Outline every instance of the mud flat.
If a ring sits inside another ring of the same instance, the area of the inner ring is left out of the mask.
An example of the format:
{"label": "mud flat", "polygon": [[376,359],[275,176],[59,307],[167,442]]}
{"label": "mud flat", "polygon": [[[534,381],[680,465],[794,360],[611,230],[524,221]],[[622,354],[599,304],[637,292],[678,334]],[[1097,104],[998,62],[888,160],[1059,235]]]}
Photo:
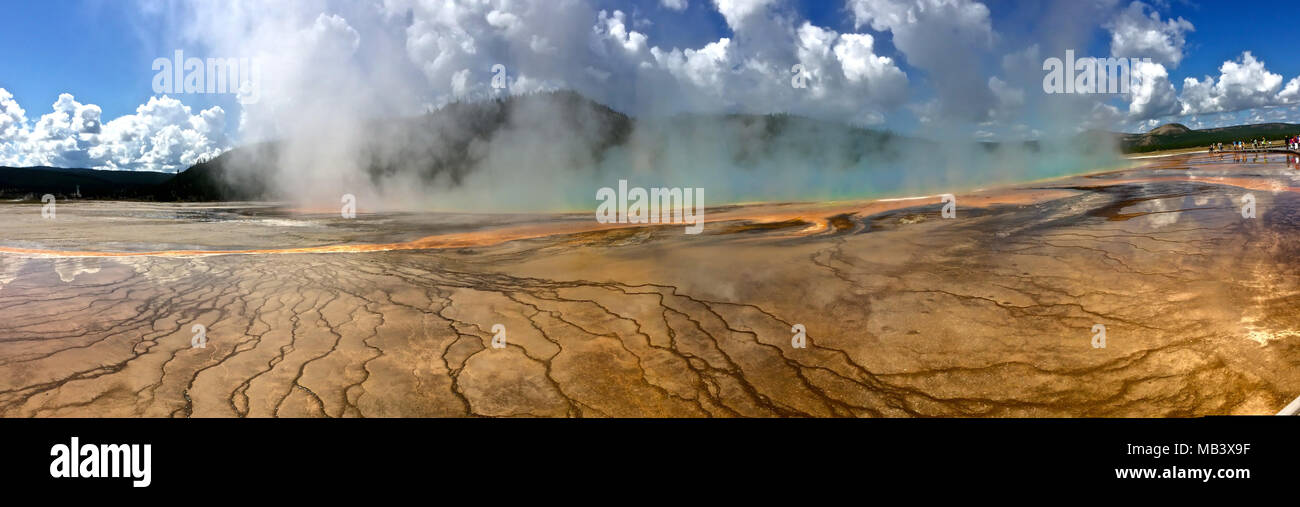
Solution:
{"label": "mud flat", "polygon": [[[252,203],[209,205],[79,202],[60,204],[54,221],[41,219],[40,204],[0,204],[0,416],[292,417],[461,416],[962,416],[1182,416],[1274,413],[1300,394],[1300,177],[1293,158],[1189,155],[1151,160],[1136,168],[958,195],[955,219],[942,218],[939,196],[871,202],[760,204],[709,209],[703,234],[687,236],[680,225],[644,227],[597,224],[590,214],[543,215],[364,214],[352,220]],[[794,325],[806,327],[807,348],[792,347]],[[1242,217],[1248,193],[1255,199],[1256,217]],[[1105,327],[1105,348],[1094,348],[1097,324]],[[195,348],[195,324],[203,326],[204,348]]]}

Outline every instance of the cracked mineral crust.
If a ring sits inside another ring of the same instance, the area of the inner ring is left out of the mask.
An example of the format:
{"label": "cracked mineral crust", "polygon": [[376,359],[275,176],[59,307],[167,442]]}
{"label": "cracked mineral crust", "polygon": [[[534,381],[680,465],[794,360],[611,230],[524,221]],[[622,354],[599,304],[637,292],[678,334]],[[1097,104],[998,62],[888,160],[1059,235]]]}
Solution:
{"label": "cracked mineral crust", "polygon": [[[0,253],[0,414],[5,416],[226,417],[633,417],[1184,416],[1273,413],[1300,393],[1300,198],[1295,167],[1279,157],[1236,158],[1196,155],[1086,176],[957,194],[957,217],[943,219],[938,198],[840,203],[774,203],[711,209],[703,234],[688,236],[680,225],[606,226],[585,215],[362,214],[355,221],[246,203],[213,205],[97,202],[61,203],[56,220],[42,220],[38,204],[5,204]],[[1242,217],[1245,193],[1256,199],[1256,217]],[[794,325],[806,328],[806,348],[793,347]],[[1104,326],[1105,348],[1097,347],[1096,325]]]}

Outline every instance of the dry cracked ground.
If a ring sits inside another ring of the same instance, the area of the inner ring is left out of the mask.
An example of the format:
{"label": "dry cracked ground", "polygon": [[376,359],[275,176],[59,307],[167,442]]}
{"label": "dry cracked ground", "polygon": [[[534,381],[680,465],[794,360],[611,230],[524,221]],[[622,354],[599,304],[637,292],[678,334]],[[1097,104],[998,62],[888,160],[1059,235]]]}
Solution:
{"label": "dry cracked ground", "polygon": [[[5,204],[0,253],[0,414],[7,416],[231,417],[548,416],[566,417],[845,416],[1182,416],[1274,413],[1300,393],[1300,206],[1293,160],[1195,156],[1164,159],[1144,167],[958,196],[957,217],[943,219],[938,198],[883,202],[764,205],[713,209],[703,235],[684,235],[681,226],[609,228],[582,216],[537,217],[370,213],[353,220],[289,212],[255,204],[198,205],[89,202],[63,203],[52,221],[41,219],[39,202]],[[806,327],[807,348],[792,347],[794,325]],[[1242,218],[1247,193],[1255,198],[1256,218]],[[1094,348],[1095,325],[1105,326],[1105,348]],[[491,346],[502,325],[505,348]],[[205,344],[195,348],[197,324]]]}

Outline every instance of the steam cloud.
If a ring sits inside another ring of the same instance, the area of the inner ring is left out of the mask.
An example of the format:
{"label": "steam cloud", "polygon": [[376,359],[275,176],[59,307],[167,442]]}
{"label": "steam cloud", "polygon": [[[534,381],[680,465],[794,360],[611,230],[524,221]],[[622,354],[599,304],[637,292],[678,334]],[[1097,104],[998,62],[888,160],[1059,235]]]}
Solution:
{"label": "steam cloud", "polygon": [[[936,99],[913,107],[922,127],[915,140],[864,130],[903,108],[913,81],[894,60],[877,54],[872,34],[839,33],[798,19],[779,2],[727,2],[725,19],[734,34],[692,50],[656,46],[635,27],[645,21],[621,11],[597,10],[578,0],[475,2],[388,0],[381,2],[200,2],[185,5],[148,3],[148,15],[174,21],[173,40],[187,41],[186,54],[256,58],[262,67],[261,101],[244,106],[240,120],[241,142],[276,141],[272,160],[230,165],[234,178],[262,177],[270,181],[273,197],[311,206],[337,206],[340,194],[354,193],[363,209],[590,210],[595,190],[625,178],[637,186],[705,187],[709,205],[750,200],[807,200],[943,192],[1066,173],[1115,161],[1113,146],[1078,140],[1079,118],[1094,114],[1097,104],[1087,97],[1042,103],[1036,93],[1042,52],[1071,47],[1090,35],[1063,31],[1058,40],[1008,54],[987,78],[973,60],[945,72],[944,49],[958,47],[961,41],[930,45],[897,17],[908,2],[885,2],[879,10],[855,5],[858,24],[893,32],[903,54],[944,81]],[[987,47],[997,43],[981,4],[943,2],[961,16],[946,20],[959,36]],[[1043,139],[1033,146],[1010,141],[993,147],[970,141],[970,128],[999,137]],[[799,63],[808,74],[808,89],[791,87],[791,65]],[[626,117],[552,90],[572,90],[633,117]],[[506,91],[491,88],[495,62],[507,66]],[[1074,13],[1102,19],[1102,9]],[[760,116],[766,113],[792,113],[799,116]]]}

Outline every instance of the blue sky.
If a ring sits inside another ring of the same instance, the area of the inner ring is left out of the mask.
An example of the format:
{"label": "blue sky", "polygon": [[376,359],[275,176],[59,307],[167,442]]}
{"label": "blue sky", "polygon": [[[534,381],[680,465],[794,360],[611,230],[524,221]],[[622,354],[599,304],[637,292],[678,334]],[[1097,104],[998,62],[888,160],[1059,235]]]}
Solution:
{"label": "blue sky", "polygon": [[[46,2],[16,2],[7,7],[6,30],[0,30],[0,48],[6,56],[0,62],[0,88],[8,89],[27,110],[40,111],[56,101],[60,94],[67,93],[100,106],[105,117],[115,117],[132,113],[154,93],[151,87],[153,72],[150,66],[154,58],[169,53],[171,46],[161,39],[165,32],[149,24],[160,22],[113,3],[94,1],[57,0]],[[200,110],[215,104],[235,105],[234,97],[193,95],[184,97],[184,103]]]}
{"label": "blue sky", "polygon": [[[493,0],[486,2],[430,0],[258,2],[190,0],[19,2],[8,6],[0,49],[0,164],[79,165],[120,169],[175,170],[245,142],[294,134],[299,119],[332,120],[418,114],[451,101],[497,96],[488,68],[499,62],[508,69],[508,94],[567,87],[636,116],[681,112],[789,112],[911,133],[991,139],[1034,138],[1089,127],[1138,132],[1172,120],[1200,127],[1269,121],[1300,122],[1300,40],[1288,22],[1300,9],[1294,1],[1229,2],[1189,1],[844,0],[840,1],[750,0]],[[1088,56],[1153,57],[1152,87],[1138,95],[1061,97],[1043,94],[1041,62],[1067,48]],[[266,71],[262,102],[242,105],[233,94],[155,93],[153,60],[179,49],[194,57],[255,57]],[[789,68],[801,63],[812,80],[806,89],[791,90]]]}

